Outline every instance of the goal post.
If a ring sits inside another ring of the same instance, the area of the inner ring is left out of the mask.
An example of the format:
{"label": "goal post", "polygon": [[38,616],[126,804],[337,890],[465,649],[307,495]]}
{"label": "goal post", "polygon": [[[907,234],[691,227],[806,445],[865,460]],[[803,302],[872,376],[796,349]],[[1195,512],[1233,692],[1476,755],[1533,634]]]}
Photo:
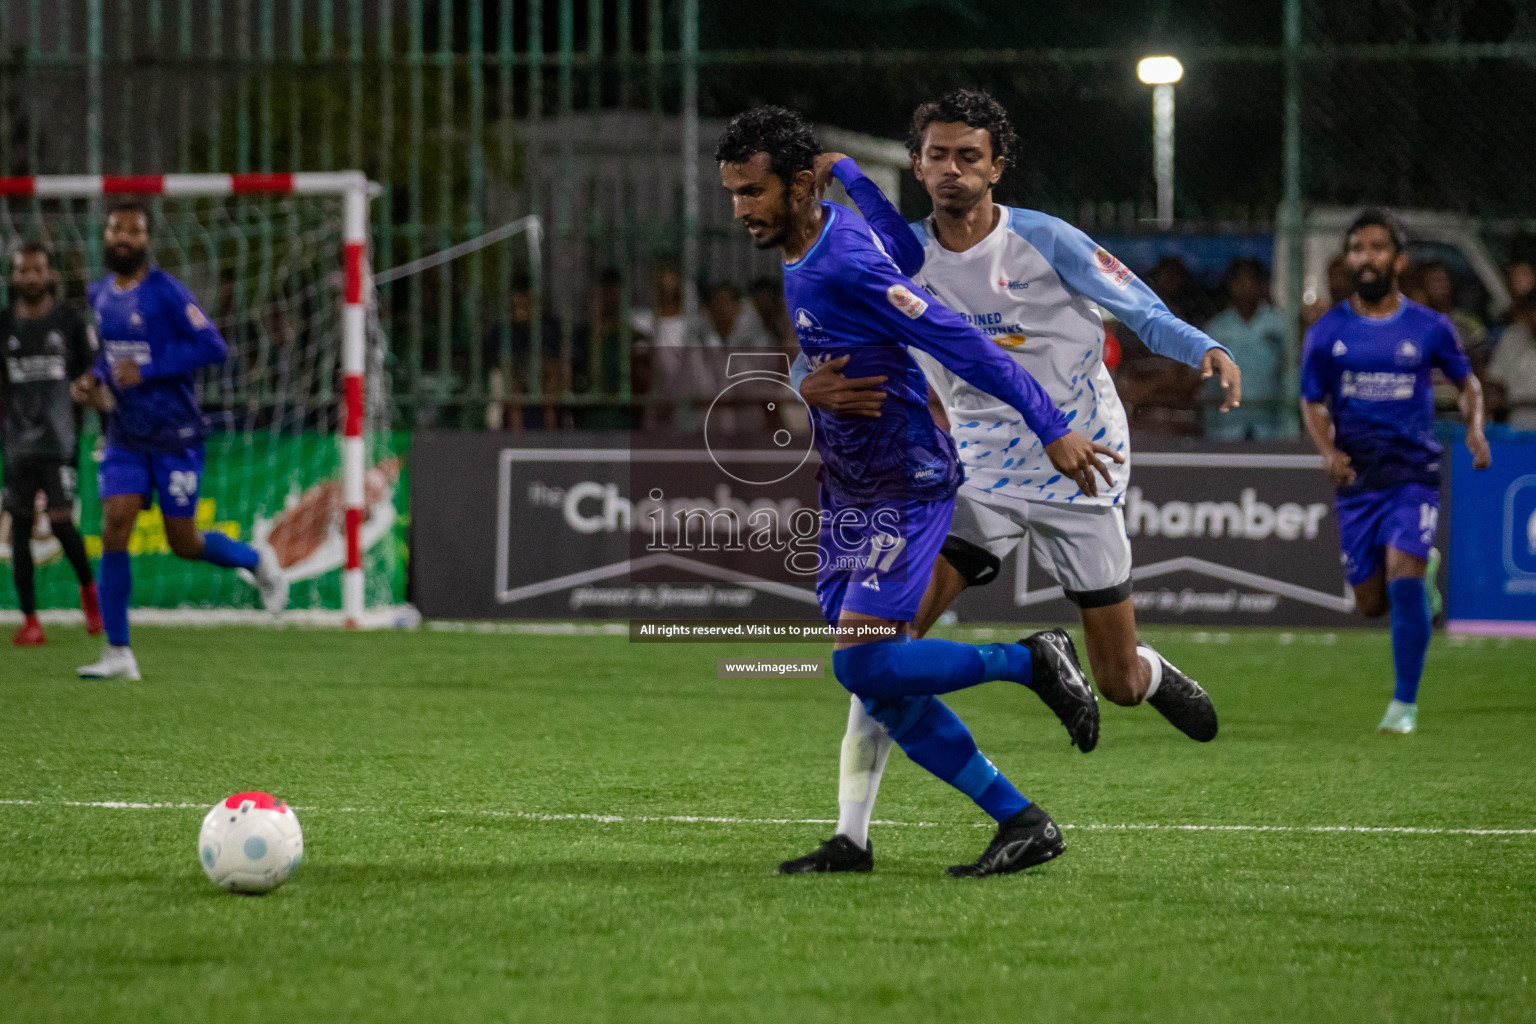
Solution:
{"label": "goal post", "polygon": [[[0,178],[0,235],[8,249],[26,237],[49,244],[66,300],[81,300],[86,282],[100,275],[100,242],[106,206],[115,197],[141,198],[152,205],[152,251],[155,261],[188,285],[230,344],[226,366],[207,368],[198,377],[198,393],[210,422],[209,472],[237,472],[214,464],[219,455],[244,467],[245,482],[224,488],[221,507],[210,511],[219,528],[275,550],[301,610],[330,614],[349,627],[361,626],[370,607],[394,606],[403,596],[394,532],[394,497],[401,467],[392,450],[387,361],[369,264],[368,204],[376,189],[361,171],[268,174],[60,175]],[[180,593],[169,561],[160,580],[135,589],[135,603],[197,609],[254,607],[254,596],[223,577],[211,583],[184,567]],[[156,553],[153,538],[135,537],[144,550]],[[370,547],[382,547],[378,566],[368,559]]]}

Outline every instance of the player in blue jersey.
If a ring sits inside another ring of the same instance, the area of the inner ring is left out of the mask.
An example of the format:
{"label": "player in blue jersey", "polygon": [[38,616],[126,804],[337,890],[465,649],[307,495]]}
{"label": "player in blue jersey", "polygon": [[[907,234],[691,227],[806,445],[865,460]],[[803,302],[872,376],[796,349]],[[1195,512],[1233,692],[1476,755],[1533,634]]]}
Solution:
{"label": "player in blue jersey", "polygon": [[715,153],[734,211],[759,249],[779,248],[784,264],[785,296],[802,350],[813,366],[845,356],[850,376],[887,376],[889,400],[879,417],[848,416],[813,408],[815,441],[823,464],[819,475],[822,528],[817,594],[825,619],[839,628],[833,659],[836,676],[914,761],[970,797],[999,824],[996,835],[975,863],[950,868],[957,878],[1014,872],[1060,855],[1061,831],[1045,812],[1028,800],[980,753],[967,727],[936,696],[993,680],[1010,680],[1037,690],[1062,717],[1097,716],[1097,703],[1071,648],[1051,631],[1014,644],[971,645],[936,639],[910,640],[909,631],[950,524],[961,473],[953,442],[928,412],[926,380],[906,348],[925,350],[953,373],[1011,404],[1034,430],[1056,469],[1086,494],[1097,493],[1096,473],[1111,480],[1101,456],[1118,461],[1116,453],[1073,432],[1039,383],[895,267],[866,221],[851,211],[817,199],[813,166],[821,147],[801,116],[779,107],[758,107],[730,120]]}
{"label": "player in blue jersey", "polygon": [[109,416],[98,488],[103,510],[99,599],[108,642],[102,660],[77,670],[83,678],[141,678],[129,641],[128,610],[131,586],[128,546],[139,513],[158,495],[168,544],[177,557],[244,571],[260,592],[265,607],[276,612],[286,604],[288,586],[273,557],[219,533],[196,530],[194,520],[204,460],[204,419],[195,395],[194,370],[224,362],[227,345],[184,284],[150,262],[149,210],[142,203],[124,200],[110,210],[104,234],[104,259],[109,273],[90,287],[89,296],[101,336],[101,352],[91,371],[72,386],[76,399]]}
{"label": "player in blue jersey", "polygon": [[1407,265],[1406,236],[1394,217],[1380,209],[1360,213],[1346,233],[1345,260],[1354,282],[1354,295],[1327,312],[1306,334],[1301,367],[1302,410],[1306,428],[1338,490],[1336,505],[1346,574],[1360,612],[1369,619],[1389,613],[1396,680],[1394,695],[1379,727],[1382,732],[1404,734],[1416,730],[1416,697],[1432,628],[1424,578],[1438,519],[1443,452],[1433,435],[1434,408],[1431,371],[1439,368],[1457,387],[1475,469],[1485,469],[1492,461],[1483,430],[1482,390],[1448,318],[1400,295],[1396,282]]}

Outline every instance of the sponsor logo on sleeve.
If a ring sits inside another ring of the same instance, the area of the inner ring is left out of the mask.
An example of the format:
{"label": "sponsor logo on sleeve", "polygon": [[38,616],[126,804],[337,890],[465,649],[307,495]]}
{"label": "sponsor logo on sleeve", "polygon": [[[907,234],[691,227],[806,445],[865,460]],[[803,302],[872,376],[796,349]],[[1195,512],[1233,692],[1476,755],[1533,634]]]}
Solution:
{"label": "sponsor logo on sleeve", "polygon": [[902,284],[893,284],[887,290],[887,297],[891,304],[909,318],[914,319],[921,317],[928,307],[928,303]]}
{"label": "sponsor logo on sleeve", "polygon": [[1347,354],[1347,347],[1342,340],[1336,340],[1333,345],[1331,351],[1331,355],[1336,358]]}
{"label": "sponsor logo on sleeve", "polygon": [[1122,263],[1102,246],[1097,246],[1094,251],[1094,259],[1098,270],[1108,278],[1119,289],[1124,290],[1134,278],[1134,274]]}
{"label": "sponsor logo on sleeve", "polygon": [[185,312],[188,322],[194,330],[203,330],[209,326],[209,321],[201,309],[193,302],[188,302],[185,308]]}

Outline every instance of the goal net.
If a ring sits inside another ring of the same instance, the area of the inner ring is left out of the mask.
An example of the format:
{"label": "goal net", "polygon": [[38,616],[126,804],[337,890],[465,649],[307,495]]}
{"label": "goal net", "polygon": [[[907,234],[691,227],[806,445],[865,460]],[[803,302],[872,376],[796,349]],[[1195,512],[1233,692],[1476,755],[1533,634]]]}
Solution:
{"label": "goal net", "polygon": [[[228,359],[197,374],[197,391],[207,421],[206,462],[196,514],[197,526],[271,548],[291,584],[290,608],[360,623],[367,610],[392,607],[405,599],[403,440],[391,434],[390,390],[386,382],[387,345],[379,324],[366,257],[367,183],[360,173],[249,176],[187,175],[124,179],[88,177],[0,179],[0,235],[8,249],[0,284],[9,303],[10,254],[22,240],[39,239],[51,248],[59,300],[85,307],[86,285],[102,276],[102,235],[106,210],[117,192],[145,199],[151,209],[152,260],[189,287],[228,343]],[[257,609],[257,594],[234,575],[170,553],[158,507],[141,515],[131,542],[135,607],[199,609]],[[92,557],[100,553],[100,517],[95,468],[102,449],[101,424],[93,412],[82,417],[77,515]],[[76,582],[40,515],[32,538],[40,608],[77,608]],[[0,607],[16,608],[9,571],[0,573]],[[9,522],[0,522],[0,559],[25,539],[9,536]]]}

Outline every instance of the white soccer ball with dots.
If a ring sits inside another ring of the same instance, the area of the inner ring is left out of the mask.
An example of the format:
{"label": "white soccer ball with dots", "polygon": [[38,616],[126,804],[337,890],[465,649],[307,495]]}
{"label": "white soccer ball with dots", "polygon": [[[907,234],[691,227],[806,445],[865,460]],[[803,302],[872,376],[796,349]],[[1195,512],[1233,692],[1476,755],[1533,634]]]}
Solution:
{"label": "white soccer ball with dots", "polygon": [[215,805],[204,818],[198,841],[199,860],[208,876],[215,884],[229,891],[248,894],[269,892],[284,882],[301,861],[303,849],[302,833],[294,812],[283,802],[265,792],[244,792],[235,794]]}

